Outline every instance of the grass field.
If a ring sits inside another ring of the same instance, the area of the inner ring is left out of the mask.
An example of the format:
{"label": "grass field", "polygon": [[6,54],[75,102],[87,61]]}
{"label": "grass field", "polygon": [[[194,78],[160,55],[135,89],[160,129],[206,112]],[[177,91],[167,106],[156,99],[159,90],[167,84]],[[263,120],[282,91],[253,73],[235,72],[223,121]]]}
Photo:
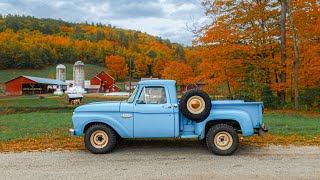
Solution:
{"label": "grass field", "polygon": [[320,116],[314,117],[302,116],[304,115],[299,114],[295,114],[275,113],[272,113],[264,115],[264,121],[269,129],[271,134],[291,135],[295,134],[299,135],[308,136],[312,137],[320,135]]}
{"label": "grass field", "polygon": [[[26,113],[14,114],[0,115],[0,141],[3,141],[20,138],[37,137],[49,137],[54,135],[59,136],[68,136],[67,130],[72,126],[71,121],[72,111],[68,112],[51,113],[43,112],[38,112]],[[277,135],[301,135],[307,137],[315,137],[320,136],[320,116],[316,117],[309,117],[297,114],[292,114],[290,115],[282,113],[272,113],[264,115],[264,120],[268,127],[270,134]]]}
{"label": "grass field", "polygon": [[[37,69],[33,70],[27,69],[10,69],[0,70],[0,85],[4,85],[5,83],[6,82],[21,75],[23,75],[41,77],[47,78],[51,76],[55,77],[56,73],[56,65],[43,69]],[[98,66],[96,65],[86,64],[85,67],[85,79],[89,79],[93,77],[102,71],[106,71],[105,67]],[[73,64],[63,64],[66,66],[67,74],[66,72],[66,77],[68,80],[72,80],[73,76]]]}
{"label": "grass field", "polygon": [[13,139],[33,137],[49,137],[54,135],[63,136],[67,135],[67,129],[72,126],[71,120],[72,112],[64,113],[66,112],[58,113],[54,113],[38,112],[36,113],[26,113],[5,115],[1,115],[0,120],[0,141],[8,140]]}
{"label": "grass field", "polygon": [[[64,96],[55,96],[47,94],[49,95],[40,95],[44,97],[39,99],[39,95],[13,97],[7,96],[0,96],[0,141],[4,141],[32,137],[50,137],[54,136],[63,137],[68,136],[67,130],[72,126],[71,121],[72,112],[75,106],[67,104]],[[293,112],[288,112],[268,111],[264,116],[264,120],[268,128],[271,135],[290,136],[299,135],[307,138],[320,137],[320,114],[318,113],[307,115],[292,111]],[[118,97],[106,97],[101,94],[88,94],[84,96],[82,104],[98,101],[123,100],[128,97],[120,99]]]}

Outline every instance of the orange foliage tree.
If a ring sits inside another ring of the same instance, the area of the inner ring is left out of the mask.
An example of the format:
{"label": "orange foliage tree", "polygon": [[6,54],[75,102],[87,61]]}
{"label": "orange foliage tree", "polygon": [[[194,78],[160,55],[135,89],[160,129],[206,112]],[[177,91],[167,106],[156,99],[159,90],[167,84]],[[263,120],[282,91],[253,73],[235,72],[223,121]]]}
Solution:
{"label": "orange foliage tree", "polygon": [[[186,62],[194,67],[196,62],[193,54],[198,54],[201,58],[196,79],[208,82],[207,88],[214,93],[221,92],[235,98],[241,98],[259,100],[263,100],[267,92],[270,99],[275,95],[280,96],[281,92],[286,91],[289,96],[286,101],[293,99],[294,63],[295,56],[293,48],[293,35],[291,30],[286,31],[287,38],[286,47],[287,61],[281,62],[280,36],[280,6],[282,1],[274,0],[227,1],[219,0],[204,0],[202,3],[206,9],[206,13],[212,20],[211,24],[203,27],[198,33],[200,37],[195,42],[206,47],[210,50],[203,48],[195,48],[195,50],[187,51]],[[318,75],[320,72],[319,49],[320,45],[320,4],[315,0],[290,0],[291,7],[300,55],[299,70],[299,91],[309,88],[318,89],[320,84],[320,78]],[[281,73],[285,73],[287,77],[285,83],[281,78]],[[290,21],[287,21],[287,30],[291,27]]]}
{"label": "orange foliage tree", "polygon": [[128,74],[128,66],[124,58],[120,56],[115,56],[111,55],[110,57],[106,57],[106,65],[108,69],[108,71],[107,72],[117,80],[121,81],[125,80]]}
{"label": "orange foliage tree", "polygon": [[172,61],[167,64],[163,71],[162,76],[165,79],[172,79],[177,81],[177,85],[179,86],[182,85],[186,85],[190,83],[193,83],[194,74],[191,67],[182,62]]}

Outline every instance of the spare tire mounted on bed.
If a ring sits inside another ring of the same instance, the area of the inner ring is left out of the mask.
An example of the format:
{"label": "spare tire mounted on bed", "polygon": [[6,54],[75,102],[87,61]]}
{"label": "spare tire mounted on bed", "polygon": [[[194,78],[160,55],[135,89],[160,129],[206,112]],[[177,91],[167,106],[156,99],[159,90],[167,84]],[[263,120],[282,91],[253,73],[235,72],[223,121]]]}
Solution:
{"label": "spare tire mounted on bed", "polygon": [[181,98],[179,104],[181,113],[186,117],[190,119],[195,121],[200,122],[204,120],[209,116],[212,104],[211,105],[211,100],[208,94],[203,91],[199,89],[193,89],[184,93]]}

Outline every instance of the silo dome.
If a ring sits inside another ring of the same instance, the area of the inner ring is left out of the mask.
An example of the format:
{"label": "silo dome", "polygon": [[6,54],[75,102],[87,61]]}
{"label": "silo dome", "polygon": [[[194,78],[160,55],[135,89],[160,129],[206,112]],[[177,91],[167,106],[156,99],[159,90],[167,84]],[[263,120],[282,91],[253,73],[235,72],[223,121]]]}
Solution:
{"label": "silo dome", "polygon": [[63,64],[59,64],[58,66],[57,64],[56,71],[56,79],[61,81],[65,81],[66,79],[66,68]]}
{"label": "silo dome", "polygon": [[82,61],[78,61],[74,64],[73,69],[73,76],[74,86],[80,87],[84,88],[84,79],[85,81],[84,72],[84,63]]}

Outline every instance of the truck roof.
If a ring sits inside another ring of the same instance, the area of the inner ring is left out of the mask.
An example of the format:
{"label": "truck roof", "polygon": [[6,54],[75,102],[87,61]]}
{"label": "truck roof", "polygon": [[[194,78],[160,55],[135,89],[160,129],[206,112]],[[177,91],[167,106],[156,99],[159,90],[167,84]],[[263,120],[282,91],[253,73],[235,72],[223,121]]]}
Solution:
{"label": "truck roof", "polygon": [[176,83],[176,81],[174,80],[147,80],[143,81],[140,81],[139,84],[142,85],[175,85]]}

